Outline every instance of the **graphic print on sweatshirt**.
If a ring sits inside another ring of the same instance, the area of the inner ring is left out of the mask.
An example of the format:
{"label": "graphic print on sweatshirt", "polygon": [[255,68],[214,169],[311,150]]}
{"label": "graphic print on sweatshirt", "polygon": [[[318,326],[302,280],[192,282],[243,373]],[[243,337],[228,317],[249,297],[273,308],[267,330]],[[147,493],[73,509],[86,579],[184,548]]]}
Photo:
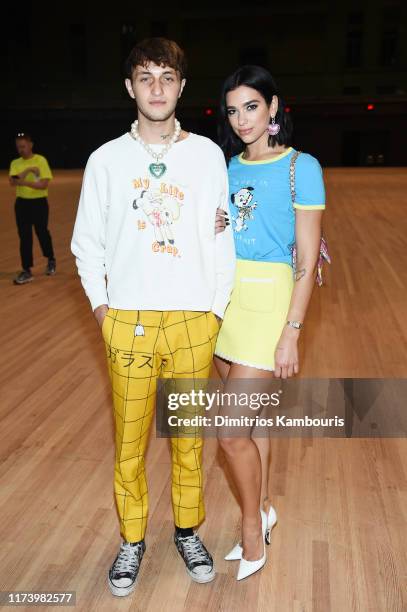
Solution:
{"label": "graphic print on sweatshirt", "polygon": [[133,179],[133,187],[138,190],[138,195],[132,202],[133,209],[139,213],[137,221],[137,226],[139,231],[146,230],[151,231],[153,239],[152,246],[153,252],[160,253],[166,253],[176,257],[181,257],[177,243],[176,232],[173,226],[179,220],[184,198],[184,192],[176,186],[164,182],[158,183],[153,182],[148,178]]}
{"label": "graphic print on sweatshirt", "polygon": [[236,210],[236,215],[232,215],[232,220],[234,224],[233,228],[235,232],[246,231],[249,227],[247,223],[255,218],[253,212],[257,207],[257,202],[254,202],[254,187],[248,186],[240,188],[237,192],[231,194],[231,201]]}

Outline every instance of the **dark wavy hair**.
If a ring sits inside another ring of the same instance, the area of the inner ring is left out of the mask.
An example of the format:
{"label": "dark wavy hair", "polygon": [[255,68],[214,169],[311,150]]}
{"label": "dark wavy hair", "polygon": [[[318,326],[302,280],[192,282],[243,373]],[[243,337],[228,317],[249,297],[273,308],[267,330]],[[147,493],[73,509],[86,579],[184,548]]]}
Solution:
{"label": "dark wavy hair", "polygon": [[138,43],[131,51],[125,63],[124,69],[127,78],[132,79],[133,71],[137,65],[143,66],[147,66],[149,62],[153,62],[159,66],[169,66],[179,73],[180,79],[185,78],[187,70],[187,63],[184,51],[179,46],[176,42],[162,37],[147,38]]}
{"label": "dark wavy hair", "polygon": [[243,85],[256,90],[264,99],[269,106],[275,94],[278,98],[278,108],[275,120],[280,126],[280,132],[275,136],[269,136],[269,146],[282,145],[290,146],[291,142],[293,126],[291,118],[289,113],[285,112],[284,104],[272,75],[265,68],[255,65],[246,65],[241,67],[225,79],[222,89],[220,107],[220,119],[218,127],[218,132],[219,142],[227,161],[244,150],[245,146],[242,140],[235,134],[230,125],[227,112],[226,97],[227,93]]}

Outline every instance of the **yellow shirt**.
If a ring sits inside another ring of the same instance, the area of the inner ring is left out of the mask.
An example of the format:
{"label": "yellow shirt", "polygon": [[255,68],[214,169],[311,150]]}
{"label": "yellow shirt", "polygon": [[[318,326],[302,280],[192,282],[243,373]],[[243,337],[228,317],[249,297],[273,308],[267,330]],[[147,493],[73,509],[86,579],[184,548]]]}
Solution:
{"label": "yellow shirt", "polygon": [[[34,173],[30,172],[27,174],[24,180],[31,181],[36,181],[42,179],[52,179],[53,176],[47,161],[45,157],[35,153],[32,158],[26,159],[20,157],[11,161],[10,165],[9,176],[18,175],[28,167],[37,167],[40,172],[38,179]],[[48,189],[35,189],[31,187],[23,186],[16,186],[16,196],[19,197],[29,199],[39,198],[48,196]]]}

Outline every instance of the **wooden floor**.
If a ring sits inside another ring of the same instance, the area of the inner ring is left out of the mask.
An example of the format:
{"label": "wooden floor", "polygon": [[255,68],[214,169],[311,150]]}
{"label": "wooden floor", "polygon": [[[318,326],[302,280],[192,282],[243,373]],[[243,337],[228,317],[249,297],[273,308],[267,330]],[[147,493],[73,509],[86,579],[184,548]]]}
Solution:
{"label": "wooden floor", "polygon": [[[0,425],[1,429],[0,500],[0,590],[76,590],[78,610],[196,611],[349,612],[400,612],[407,609],[406,583],[407,519],[406,441],[402,439],[277,439],[273,443],[271,483],[272,499],[279,515],[266,569],[240,584],[235,581],[236,564],[223,561],[223,557],[239,535],[239,509],[227,482],[222,458],[213,440],[206,441],[205,458],[207,519],[199,530],[215,559],[218,573],[216,580],[208,585],[191,584],[172,543],[168,442],[152,437],[147,459],[151,506],[146,553],[135,594],[123,600],[111,597],[106,584],[106,572],[118,549],[119,535],[112,486],[114,449],[110,395],[101,336],[80,285],[69,248],[81,177],[80,171],[57,171],[50,193],[51,227],[58,263],[58,274],[52,278],[42,275],[45,264],[36,245],[35,281],[28,286],[14,287],[10,281],[19,268],[18,245],[13,213],[13,195],[4,173],[0,175],[1,237],[0,271],[1,309]],[[303,336],[301,355],[302,377],[407,377],[406,289],[407,285],[406,169],[330,169],[325,172],[329,196],[324,226],[334,262],[326,274],[327,286],[315,290]]]}

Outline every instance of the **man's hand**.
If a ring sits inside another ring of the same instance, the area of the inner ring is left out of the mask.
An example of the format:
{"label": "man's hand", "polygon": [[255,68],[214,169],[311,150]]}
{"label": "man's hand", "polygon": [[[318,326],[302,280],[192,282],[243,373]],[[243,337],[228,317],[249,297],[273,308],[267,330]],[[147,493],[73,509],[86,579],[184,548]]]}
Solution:
{"label": "man's hand", "polygon": [[99,326],[101,328],[103,324],[104,319],[107,313],[109,308],[107,304],[105,304],[98,306],[94,311],[94,315]]}
{"label": "man's hand", "polygon": [[13,185],[20,186],[24,186],[40,190],[47,189],[49,181],[49,179],[42,179],[34,181],[29,181],[19,178],[14,180]]}
{"label": "man's hand", "polygon": [[29,167],[22,171],[19,176],[21,178],[19,179],[24,179],[29,173],[33,173],[36,177],[39,177],[40,173],[40,171],[38,167]]}
{"label": "man's hand", "polygon": [[226,211],[220,208],[217,208],[216,214],[215,225],[215,234],[217,234],[223,232],[230,223]]}

